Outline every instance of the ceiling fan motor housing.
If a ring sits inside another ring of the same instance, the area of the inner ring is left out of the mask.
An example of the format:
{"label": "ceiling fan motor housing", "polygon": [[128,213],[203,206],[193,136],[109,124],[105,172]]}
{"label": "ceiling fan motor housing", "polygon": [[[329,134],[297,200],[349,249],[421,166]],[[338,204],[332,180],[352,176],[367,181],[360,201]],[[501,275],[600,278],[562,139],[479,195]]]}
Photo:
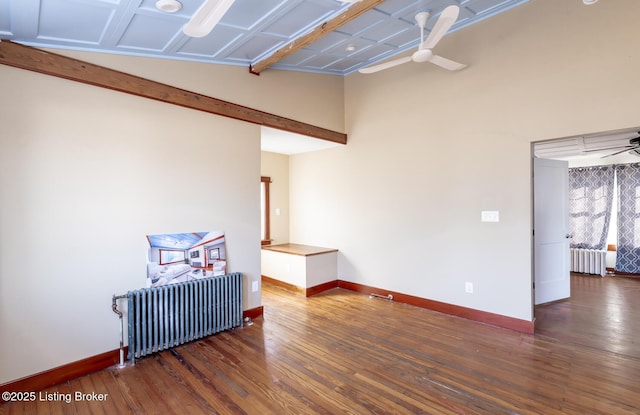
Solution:
{"label": "ceiling fan motor housing", "polygon": [[419,49],[419,50],[415,52],[412,56],[412,60],[417,63],[426,62],[430,60],[433,56],[433,52],[429,49]]}

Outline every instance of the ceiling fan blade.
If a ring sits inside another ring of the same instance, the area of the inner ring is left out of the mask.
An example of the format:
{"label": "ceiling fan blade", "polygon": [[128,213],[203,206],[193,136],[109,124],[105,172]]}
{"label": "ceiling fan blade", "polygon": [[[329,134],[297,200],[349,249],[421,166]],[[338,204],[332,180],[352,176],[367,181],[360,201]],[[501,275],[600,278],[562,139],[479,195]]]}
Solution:
{"label": "ceiling fan blade", "polygon": [[209,34],[222,18],[233,4],[235,0],[205,0],[189,21],[185,25],[183,28],[183,33],[192,37],[203,37]]}
{"label": "ceiling fan blade", "polygon": [[633,146],[627,145],[625,146],[619,146],[600,148],[596,149],[582,150],[582,153],[599,152],[605,151],[607,150],[626,149],[631,149],[635,147]]}
{"label": "ceiling fan blade", "polygon": [[459,6],[451,5],[444,9],[435,25],[434,25],[422,47],[428,49],[432,49],[441,39],[447,32],[455,22],[457,20],[459,13]]}
{"label": "ceiling fan blade", "polygon": [[359,72],[364,74],[368,74],[373,73],[390,68],[412,61],[412,56],[407,56],[393,60],[376,65],[360,69]]}
{"label": "ceiling fan blade", "polygon": [[629,147],[622,150],[606,155],[601,157],[601,158],[605,158],[617,155],[625,152],[628,151],[638,148],[639,147]]}
{"label": "ceiling fan blade", "polygon": [[457,71],[465,68],[467,65],[453,61],[443,57],[437,55],[433,55],[429,61],[430,62],[450,71]]}

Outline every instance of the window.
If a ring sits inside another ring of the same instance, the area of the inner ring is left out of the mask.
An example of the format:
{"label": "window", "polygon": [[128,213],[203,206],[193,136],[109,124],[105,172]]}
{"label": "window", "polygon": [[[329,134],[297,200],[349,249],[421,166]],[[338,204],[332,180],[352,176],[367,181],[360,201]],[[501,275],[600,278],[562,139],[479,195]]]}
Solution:
{"label": "window", "polygon": [[261,179],[261,245],[267,245],[271,243],[270,234],[270,217],[269,186],[271,181],[270,177],[262,176]]}
{"label": "window", "polygon": [[570,244],[571,248],[603,250],[606,246],[607,236],[609,228],[613,197],[614,183],[614,166],[593,166],[589,167],[570,168],[568,172],[569,176],[569,226],[572,239]]}
{"label": "window", "polygon": [[213,261],[214,260],[220,260],[220,249],[218,248],[210,248],[209,251],[209,260]]}
{"label": "window", "polygon": [[180,262],[184,262],[186,258],[185,251],[169,250],[161,249],[159,250],[160,258],[160,263],[161,265]]}

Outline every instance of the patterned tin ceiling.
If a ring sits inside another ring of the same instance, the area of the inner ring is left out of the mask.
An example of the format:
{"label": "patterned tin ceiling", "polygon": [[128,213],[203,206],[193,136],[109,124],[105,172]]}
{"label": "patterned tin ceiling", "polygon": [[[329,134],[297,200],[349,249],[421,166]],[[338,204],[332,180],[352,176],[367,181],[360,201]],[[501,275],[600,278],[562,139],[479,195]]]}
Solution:
{"label": "patterned tin ceiling", "polygon": [[[236,0],[210,34],[199,38],[186,36],[181,30],[205,0],[180,0],[183,8],[173,13],[162,12],[155,5],[157,0],[0,0],[0,39],[10,40],[37,47],[69,49],[196,61],[248,67],[270,56],[277,50],[343,12],[354,5],[334,0]],[[428,11],[431,15],[427,23],[427,31],[431,28],[444,8],[452,4],[460,5],[460,16],[449,32],[455,31],[524,3],[529,0],[387,0],[331,33],[271,66],[278,69],[345,75],[416,47],[419,41],[419,31],[414,18],[417,12]],[[465,56],[454,56],[463,62]]]}

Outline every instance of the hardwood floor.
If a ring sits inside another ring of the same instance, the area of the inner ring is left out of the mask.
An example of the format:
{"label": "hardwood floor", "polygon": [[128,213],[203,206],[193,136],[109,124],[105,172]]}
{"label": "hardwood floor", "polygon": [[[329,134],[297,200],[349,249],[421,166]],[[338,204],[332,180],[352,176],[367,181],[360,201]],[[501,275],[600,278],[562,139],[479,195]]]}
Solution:
{"label": "hardwood floor", "polygon": [[[51,396],[72,394],[70,401],[11,403],[0,405],[0,414],[156,414],[478,414],[640,414],[640,359],[636,345],[640,334],[637,324],[619,314],[631,310],[637,318],[638,305],[627,304],[634,291],[636,304],[640,280],[604,279],[574,279],[573,299],[537,309],[541,333],[533,336],[493,327],[340,289],[334,289],[309,298],[267,284],[263,285],[264,319],[259,319],[251,326],[220,334],[139,360],[136,365],[120,369],[114,367],[45,390]],[[75,393],[109,393],[104,402],[75,401]],[[607,294],[620,301],[608,307],[596,293],[598,283],[603,283]],[[604,322],[600,328],[589,328],[592,320]],[[615,323],[612,329],[606,329],[606,320]],[[552,309],[560,309],[560,318]],[[594,313],[607,316],[599,319]]]}
{"label": "hardwood floor", "polygon": [[547,336],[565,343],[589,347],[640,359],[640,279],[631,277],[616,277],[608,276],[603,278],[578,274],[572,274],[571,279],[571,299],[536,307],[536,335]]}

